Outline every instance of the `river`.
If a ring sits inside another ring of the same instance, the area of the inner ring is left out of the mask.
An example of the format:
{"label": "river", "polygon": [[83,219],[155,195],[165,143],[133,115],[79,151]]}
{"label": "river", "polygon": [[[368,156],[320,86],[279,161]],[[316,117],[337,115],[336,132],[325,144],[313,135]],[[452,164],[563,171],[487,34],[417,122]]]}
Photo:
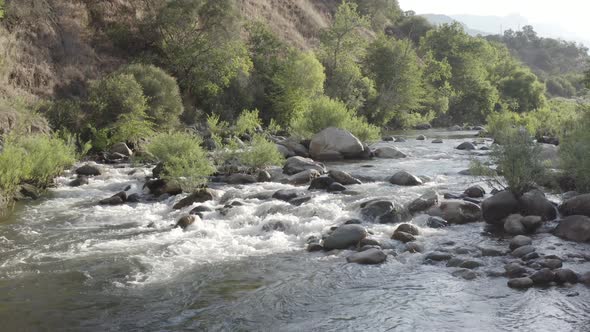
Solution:
{"label": "river", "polygon": [[[424,254],[403,253],[401,244],[389,239],[395,225],[366,224],[372,236],[397,251],[397,256],[389,256],[384,264],[372,266],[345,263],[350,251],[311,253],[304,251],[309,236],[320,236],[332,227],[358,215],[360,203],[372,198],[385,198],[406,204],[432,188],[440,192],[461,192],[470,185],[480,183],[478,178],[459,175],[474,158],[485,158],[485,151],[458,151],[453,148],[476,133],[432,130],[406,133],[407,143],[382,143],[378,146],[393,145],[409,155],[401,160],[376,159],[369,161],[327,164],[328,168],[383,180],[401,169],[433,179],[422,186],[406,188],[379,181],[349,187],[356,195],[315,192],[310,202],[297,207],[281,201],[253,198],[292,186],[275,183],[216,187],[221,198],[205,204],[215,209],[235,199],[243,203],[224,214],[211,211],[185,231],[170,227],[192,208],[175,211],[171,207],[182,197],[117,206],[98,206],[96,202],[130,186],[129,193],[141,193],[149,169],[122,165],[105,167],[105,172],[85,186],[75,188],[65,185],[73,178],[69,173],[57,179],[58,186],[40,200],[18,207],[13,215],[0,224],[0,330],[9,331],[372,331],[588,331],[590,322],[590,290],[585,286],[534,288],[524,291],[507,288],[507,278],[494,276],[510,258],[506,257],[481,257],[479,247],[507,249],[508,239],[486,232],[482,222],[439,229],[426,228],[424,216],[412,220],[422,231],[419,241],[426,248],[425,253],[440,249],[481,260],[485,265],[476,270],[478,277],[472,281],[452,276],[453,269],[441,264],[424,264]],[[590,271],[589,245],[566,242],[546,233],[533,235],[534,245],[540,253],[557,255],[565,259],[564,266],[579,272]],[[416,134],[428,135],[427,141],[415,141]],[[431,144],[431,138],[444,138],[444,144]]]}

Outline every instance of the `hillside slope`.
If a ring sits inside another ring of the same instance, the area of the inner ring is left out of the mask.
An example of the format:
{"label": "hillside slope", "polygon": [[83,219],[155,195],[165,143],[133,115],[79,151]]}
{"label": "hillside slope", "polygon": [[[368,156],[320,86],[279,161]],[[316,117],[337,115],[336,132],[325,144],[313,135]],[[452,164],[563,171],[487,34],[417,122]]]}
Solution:
{"label": "hillside slope", "polygon": [[[126,61],[126,56],[117,51],[108,37],[108,32],[113,23],[134,21],[143,17],[149,8],[146,0],[105,0],[101,1],[87,0],[20,0],[7,3],[6,17],[0,24],[0,96],[11,96],[18,95],[47,97],[55,95],[71,94],[75,95],[84,93],[84,82],[102,75],[113,70]],[[292,45],[304,49],[309,48],[317,42],[317,31],[329,24],[331,14],[340,2],[336,0],[235,0],[238,7],[245,20],[260,20],[266,22],[275,33]]]}

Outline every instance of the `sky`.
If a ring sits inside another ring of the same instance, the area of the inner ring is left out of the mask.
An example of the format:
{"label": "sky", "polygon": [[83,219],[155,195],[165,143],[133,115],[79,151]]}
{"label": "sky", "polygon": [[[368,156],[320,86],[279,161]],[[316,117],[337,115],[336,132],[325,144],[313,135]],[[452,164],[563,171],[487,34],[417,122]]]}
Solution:
{"label": "sky", "polygon": [[590,0],[563,0],[557,1],[537,0],[420,0],[398,0],[403,10],[413,10],[419,14],[442,14],[449,15],[464,14],[483,15],[504,16],[517,13],[525,17],[532,23],[541,23],[557,25],[569,32],[573,33],[576,37],[590,40]]}

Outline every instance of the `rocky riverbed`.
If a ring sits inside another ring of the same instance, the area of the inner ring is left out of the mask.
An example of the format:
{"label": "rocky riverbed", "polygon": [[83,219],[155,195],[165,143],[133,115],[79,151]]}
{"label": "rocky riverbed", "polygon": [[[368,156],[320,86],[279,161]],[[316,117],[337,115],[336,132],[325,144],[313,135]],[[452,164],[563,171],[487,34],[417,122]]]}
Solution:
{"label": "rocky riverbed", "polygon": [[[373,146],[380,158],[370,160],[329,162],[315,166],[302,159],[292,159],[285,170],[268,171],[268,178],[236,177],[213,183],[207,192],[187,197],[157,183],[144,187],[153,167],[134,167],[128,164],[98,165],[99,171],[82,170],[89,177],[77,177],[74,172],[64,175],[45,198],[19,207],[14,215],[0,224],[0,281],[2,285],[0,316],[7,330],[214,330],[310,331],[319,330],[384,330],[584,331],[590,316],[590,292],[587,286],[590,257],[588,239],[575,237],[584,232],[582,217],[572,217],[554,236],[556,207],[562,196],[546,194],[542,199],[532,192],[530,201],[547,203],[512,206],[510,200],[489,200],[491,189],[479,178],[461,174],[473,159],[485,160],[490,141],[475,141],[475,132],[426,131],[403,133],[405,142],[388,139]],[[562,207],[563,214],[583,213],[584,202],[571,201]],[[529,217],[533,210],[540,220]]]}

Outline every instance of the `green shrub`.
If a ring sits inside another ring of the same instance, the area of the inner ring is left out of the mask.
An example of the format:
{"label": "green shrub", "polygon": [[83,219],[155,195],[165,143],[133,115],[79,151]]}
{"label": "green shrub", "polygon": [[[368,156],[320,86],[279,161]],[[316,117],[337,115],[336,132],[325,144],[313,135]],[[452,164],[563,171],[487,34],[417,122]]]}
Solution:
{"label": "green shrub", "polygon": [[367,123],[364,119],[358,116],[352,111],[348,109],[342,102],[323,96],[311,101],[309,109],[300,117],[295,120],[292,125],[293,131],[304,137],[310,137],[315,134],[328,127],[336,127],[348,130],[363,141],[377,140],[379,137],[379,129],[376,127]]}
{"label": "green shrub", "polygon": [[49,123],[54,130],[58,130],[65,129],[71,132],[76,132],[80,130],[84,119],[84,114],[82,110],[82,102],[74,99],[58,100],[51,102],[47,105],[43,114],[49,122]]}
{"label": "green shrub", "polygon": [[132,75],[142,88],[143,94],[147,99],[147,108],[146,113],[155,124],[161,129],[165,130],[172,129],[178,126],[180,116],[183,112],[183,106],[179,88],[176,79],[168,74],[163,70],[152,65],[134,64],[126,67],[120,72],[124,74]]}
{"label": "green shrub", "polygon": [[207,176],[213,174],[215,170],[201,146],[202,141],[200,137],[191,134],[180,132],[175,133],[160,133],[153,137],[146,147],[147,151],[163,164],[164,170],[162,174],[164,178],[174,181],[181,185],[184,190],[193,190],[207,182]]}
{"label": "green shrub", "polygon": [[261,134],[256,134],[252,140],[251,146],[241,153],[239,158],[242,164],[253,169],[259,169],[271,166],[282,166],[285,160],[281,153],[279,152],[275,143],[269,141]]}
{"label": "green shrub", "polygon": [[14,192],[19,184],[26,182],[35,184],[42,187],[50,183],[54,177],[58,175],[66,168],[74,164],[76,160],[75,146],[56,137],[52,137],[43,135],[34,135],[32,136],[9,136],[6,140],[2,153],[0,155],[0,187],[3,192],[10,194]]}
{"label": "green shrub", "polygon": [[587,110],[576,124],[573,130],[564,135],[560,147],[560,156],[563,168],[575,179],[576,187],[578,191],[586,193],[590,192],[590,131],[587,129],[590,128],[590,114]]}
{"label": "green shrub", "polygon": [[257,129],[261,127],[262,123],[259,117],[259,110],[248,111],[250,110],[244,110],[240,115],[236,121],[235,130],[236,135],[250,134],[254,134]]}
{"label": "green shrub", "polygon": [[93,125],[100,129],[111,125],[118,121],[121,115],[131,113],[138,114],[147,110],[147,101],[143,93],[142,87],[135,79],[132,75],[122,74],[115,74],[100,80],[92,82],[89,89],[89,102],[92,113]]}
{"label": "green shrub", "polygon": [[145,139],[154,135],[154,126],[148,119],[144,112],[133,112],[135,113],[122,114],[114,125],[114,134],[110,141],[114,143],[117,142],[127,142],[138,143],[141,139]]}
{"label": "green shrub", "polygon": [[510,190],[517,195],[520,195],[534,187],[535,183],[542,178],[545,169],[539,159],[540,147],[535,143],[530,135],[526,130],[518,129],[507,129],[502,132],[500,138],[502,145],[495,145],[492,149],[490,156],[493,163],[497,165],[498,169],[503,176]]}

